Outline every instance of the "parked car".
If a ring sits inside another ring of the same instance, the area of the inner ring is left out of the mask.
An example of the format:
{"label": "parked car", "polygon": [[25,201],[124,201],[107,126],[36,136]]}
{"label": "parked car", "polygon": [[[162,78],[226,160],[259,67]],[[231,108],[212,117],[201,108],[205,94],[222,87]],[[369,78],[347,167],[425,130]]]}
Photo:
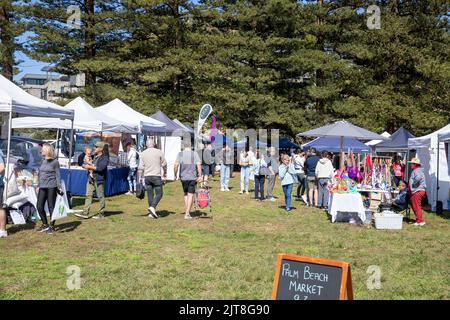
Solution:
{"label": "parked car", "polygon": [[[18,136],[12,136],[11,139],[10,152],[11,158],[17,159],[21,159],[27,166],[31,167],[35,166],[39,166],[42,161],[41,151],[41,147],[44,142],[40,140]],[[4,157],[8,156],[7,155],[8,139],[0,139],[0,149]],[[11,161],[14,163],[17,161]]]}

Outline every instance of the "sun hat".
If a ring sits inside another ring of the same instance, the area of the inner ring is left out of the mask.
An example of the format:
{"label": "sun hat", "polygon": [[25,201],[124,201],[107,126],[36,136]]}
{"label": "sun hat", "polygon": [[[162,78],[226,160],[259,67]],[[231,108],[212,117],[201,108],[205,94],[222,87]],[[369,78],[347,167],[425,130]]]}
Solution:
{"label": "sun hat", "polygon": [[421,165],[421,163],[419,159],[415,157],[413,158],[409,161],[409,163]]}

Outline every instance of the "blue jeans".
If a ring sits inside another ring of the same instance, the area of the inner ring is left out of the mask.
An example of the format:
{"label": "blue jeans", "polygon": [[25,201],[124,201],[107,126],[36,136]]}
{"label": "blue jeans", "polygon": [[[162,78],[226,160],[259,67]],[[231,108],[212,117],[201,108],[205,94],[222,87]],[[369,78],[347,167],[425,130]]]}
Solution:
{"label": "blue jeans", "polygon": [[230,165],[222,164],[221,166],[220,173],[221,177],[220,178],[221,184],[221,188],[223,188],[227,189],[229,184],[230,176]]}
{"label": "blue jeans", "polygon": [[285,197],[286,210],[291,208],[291,196],[293,188],[293,184],[287,184],[289,185],[284,185],[282,186]]}
{"label": "blue jeans", "polygon": [[250,167],[246,166],[248,167],[241,167],[241,191],[245,191],[248,192],[249,188],[249,183]]}
{"label": "blue jeans", "polygon": [[137,168],[130,168],[127,179],[129,184],[129,191],[133,192],[136,191],[136,184]]}
{"label": "blue jeans", "polygon": [[258,199],[258,196],[261,201],[264,200],[264,190],[265,176],[263,175],[255,175],[255,199]]}
{"label": "blue jeans", "polygon": [[330,179],[326,178],[319,178],[318,181],[318,206],[321,207],[326,207],[328,206],[329,196],[329,191],[327,187],[328,183],[329,183]]}

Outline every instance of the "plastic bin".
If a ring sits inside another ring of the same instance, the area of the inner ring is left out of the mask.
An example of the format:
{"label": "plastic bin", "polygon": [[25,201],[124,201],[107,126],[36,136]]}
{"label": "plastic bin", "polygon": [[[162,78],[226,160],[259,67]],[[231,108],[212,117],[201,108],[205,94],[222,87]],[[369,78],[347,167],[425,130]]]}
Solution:
{"label": "plastic bin", "polygon": [[376,213],[374,214],[375,220],[375,228],[378,229],[401,230],[402,228],[403,215],[394,213],[395,212],[389,211],[385,211],[381,213]]}

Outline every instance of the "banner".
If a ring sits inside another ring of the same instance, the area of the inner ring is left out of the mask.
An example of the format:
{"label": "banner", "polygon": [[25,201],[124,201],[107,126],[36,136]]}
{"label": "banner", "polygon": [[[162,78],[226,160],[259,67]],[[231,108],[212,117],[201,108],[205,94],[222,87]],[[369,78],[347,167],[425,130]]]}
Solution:
{"label": "banner", "polygon": [[213,110],[212,106],[208,104],[204,104],[206,105],[203,105],[200,111],[199,116],[197,127],[197,136],[199,136],[202,128],[206,121],[208,117],[211,113]]}

